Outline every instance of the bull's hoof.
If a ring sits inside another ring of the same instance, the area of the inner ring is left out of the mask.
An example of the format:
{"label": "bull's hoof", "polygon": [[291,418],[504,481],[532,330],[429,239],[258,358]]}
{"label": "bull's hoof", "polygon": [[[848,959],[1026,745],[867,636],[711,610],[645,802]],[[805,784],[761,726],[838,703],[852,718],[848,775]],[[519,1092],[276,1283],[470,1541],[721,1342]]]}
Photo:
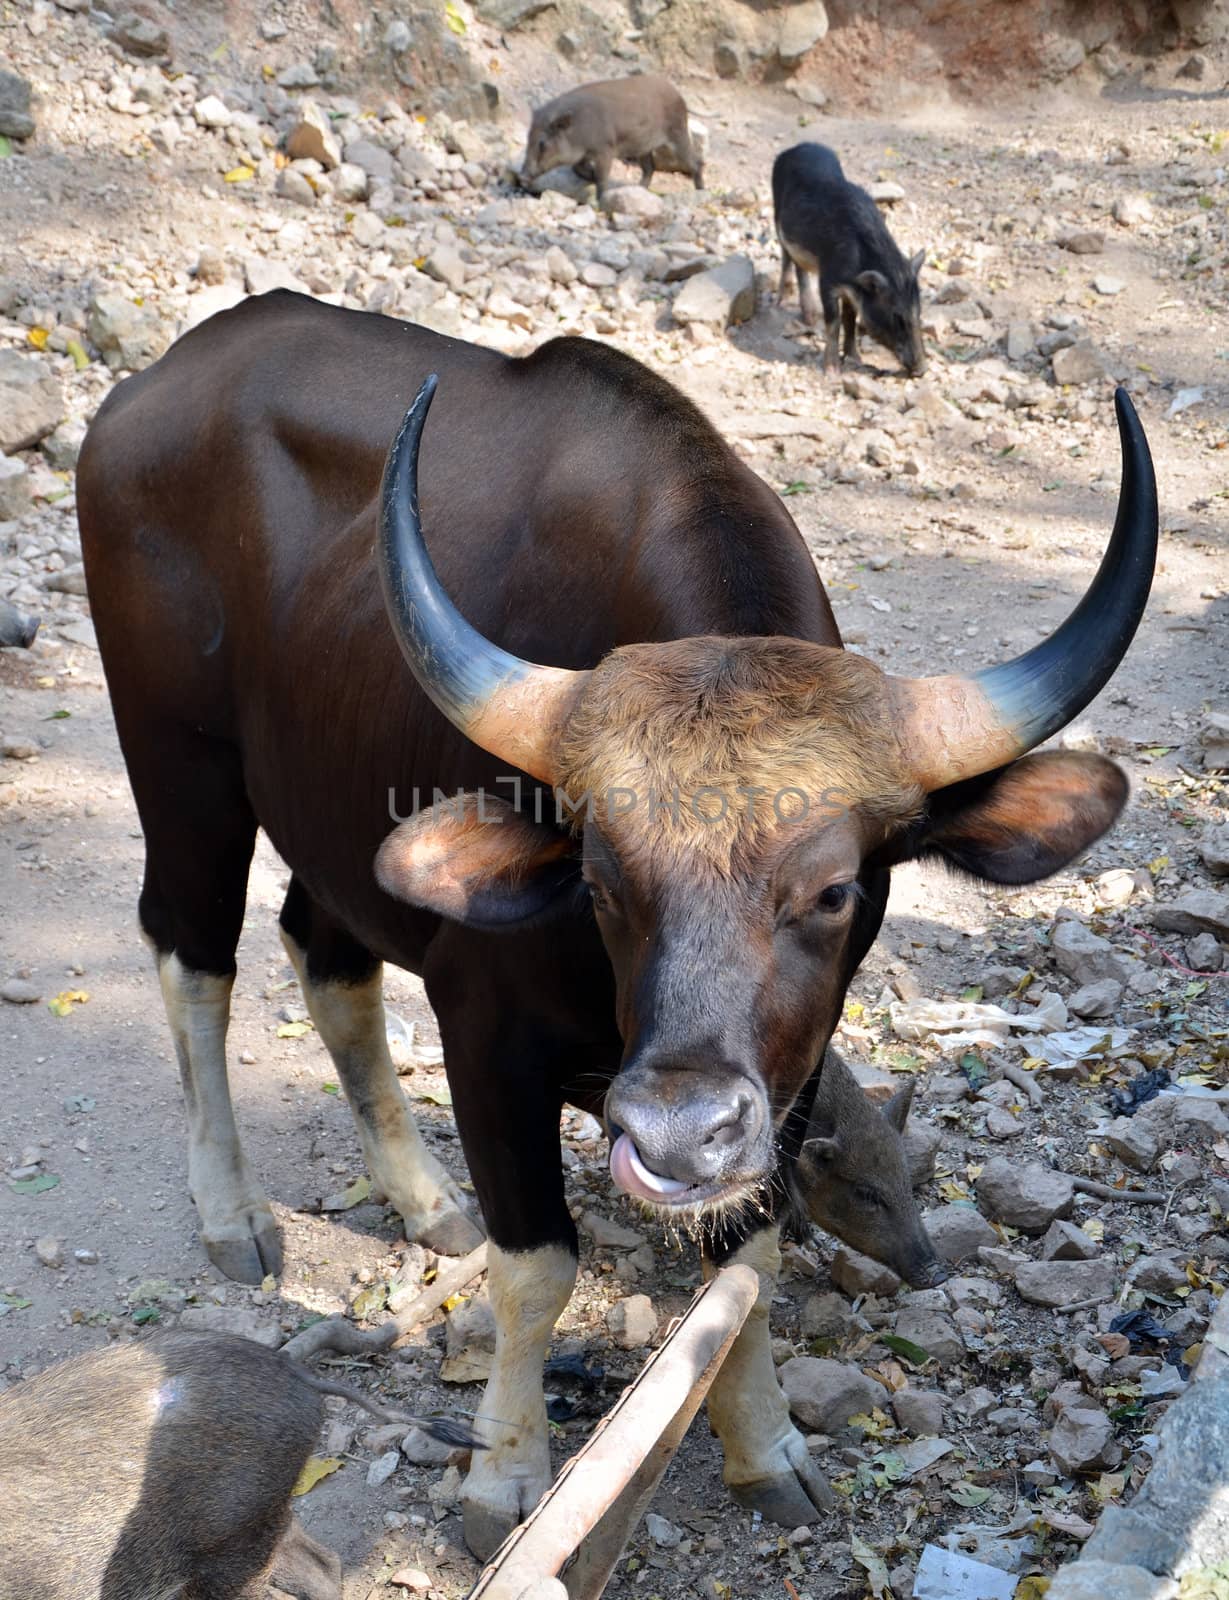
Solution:
{"label": "bull's hoof", "polygon": [[483,1242],[485,1235],[472,1218],[464,1212],[454,1208],[443,1212],[418,1233],[418,1241],[438,1254],[451,1257],[460,1257],[468,1254]]}
{"label": "bull's hoof", "polygon": [[814,1471],[813,1480],[805,1484],[798,1474],[790,1473],[732,1486],[730,1492],[739,1504],[750,1510],[759,1511],[766,1520],[788,1528],[812,1524],[823,1511],[830,1509],[835,1502],[835,1496],[822,1474]]}
{"label": "bull's hoof", "polygon": [[486,1563],[522,1519],[518,1509],[465,1499],[463,1503],[463,1534],[466,1545],[476,1560]]}
{"label": "bull's hoof", "polygon": [[[484,1481],[475,1489],[471,1489],[469,1479],[462,1494],[463,1530],[466,1546],[479,1561],[487,1561],[516,1527],[527,1517],[549,1486],[549,1474],[541,1479],[513,1475],[509,1470],[495,1477],[488,1471]],[[481,1468],[471,1469],[471,1480],[477,1470],[489,1469],[489,1463],[484,1460]]]}
{"label": "bull's hoof", "polygon": [[251,1221],[252,1233],[242,1237],[202,1238],[210,1262],[225,1276],[235,1282],[259,1285],[267,1275],[279,1276],[283,1268],[283,1251],[280,1231],[272,1219],[253,1217]]}

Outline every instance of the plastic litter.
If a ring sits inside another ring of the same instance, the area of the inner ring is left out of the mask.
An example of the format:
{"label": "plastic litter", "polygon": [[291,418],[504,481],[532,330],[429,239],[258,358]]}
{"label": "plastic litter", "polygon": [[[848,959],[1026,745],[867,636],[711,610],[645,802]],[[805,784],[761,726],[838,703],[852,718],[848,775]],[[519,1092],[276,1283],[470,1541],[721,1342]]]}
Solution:
{"label": "plastic litter", "polygon": [[1051,1034],[1030,1046],[1031,1053],[1050,1066],[1064,1066],[1080,1061],[1108,1056],[1125,1048],[1131,1036],[1131,1030],[1123,1027],[1108,1028],[1100,1026],[1088,1026]]}
{"label": "plastic litter", "polygon": [[1012,1600],[1018,1583],[1015,1575],[973,1560],[957,1551],[946,1550],[934,1544],[926,1544],[914,1577],[913,1600]]}
{"label": "plastic litter", "polygon": [[1000,1046],[1009,1041],[1013,1033],[1048,1033],[1063,1026],[1067,1020],[1066,1007],[1059,995],[1053,993],[1044,995],[1038,1005],[1020,1014],[1010,1013],[992,1002],[942,1001],[924,998],[892,1003],[888,1009],[894,1033],[903,1040],[917,1042],[933,1035],[938,1037],[946,1050]]}
{"label": "plastic litter", "polygon": [[1161,1325],[1145,1306],[1125,1313],[1112,1319],[1108,1331],[1123,1334],[1129,1341],[1133,1349],[1157,1344],[1168,1345],[1172,1338],[1170,1332]]}
{"label": "plastic litter", "polygon": [[1124,1087],[1112,1089],[1107,1100],[1108,1108],[1114,1116],[1132,1116],[1139,1107],[1156,1097],[1164,1089],[1170,1086],[1171,1080],[1168,1070],[1164,1068],[1158,1068],[1135,1075]]}

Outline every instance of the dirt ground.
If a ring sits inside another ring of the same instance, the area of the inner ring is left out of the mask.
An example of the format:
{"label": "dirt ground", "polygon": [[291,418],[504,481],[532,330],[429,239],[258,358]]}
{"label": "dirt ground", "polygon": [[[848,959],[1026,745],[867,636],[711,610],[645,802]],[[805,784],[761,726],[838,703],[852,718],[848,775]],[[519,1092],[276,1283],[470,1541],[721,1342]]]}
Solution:
{"label": "dirt ground", "polygon": [[[1118,826],[1070,871],[1029,891],[984,891],[925,869],[899,871],[882,937],[854,984],[839,1041],[852,1058],[919,1071],[918,1113],[943,1133],[937,1173],[920,1198],[931,1207],[969,1195],[981,1163],[1002,1152],[1109,1182],[1141,1181],[1098,1141],[1108,1087],[1157,1062],[1221,1086],[1229,1075],[1225,972],[1190,966],[1182,938],[1148,932],[1150,903],[1216,886],[1198,848],[1226,818],[1229,780],[1204,768],[1200,738],[1212,711],[1229,709],[1229,184],[1223,64],[1200,86],[1177,79],[1178,59],[1150,75],[962,107],[940,93],[901,116],[820,114],[781,88],[699,81],[681,85],[711,129],[710,192],[694,201],[678,179],[660,185],[702,240],[735,220],[765,282],[776,280],[767,179],[773,153],[798,136],[831,142],[859,180],[895,179],[906,193],[889,222],[908,251],[925,246],[930,373],[906,382],[877,350],[843,380],[820,373],[817,344],[767,292],[750,322],[701,343],[654,313],[608,334],[694,396],[755,469],[789,499],[852,646],[906,673],[973,668],[1024,650],[1065,616],[1092,577],[1113,520],[1119,464],[1109,378],[1063,391],[1039,355],[1011,368],[993,342],[1011,325],[1072,316],[1136,398],[1157,466],[1164,536],[1151,606],[1125,664],[1065,741],[1115,754],[1132,778],[1132,802]],[[0,976],[29,979],[40,1003],[0,1005],[0,1375],[9,1381],[202,1305],[236,1313],[232,1326],[295,1329],[389,1280],[406,1252],[391,1214],[370,1202],[324,1217],[319,1202],[362,1175],[358,1146],[326,1052],[308,1030],[275,924],[288,873],[262,838],[253,868],[230,1035],[232,1082],[244,1140],[285,1230],[286,1272],[269,1292],[230,1285],[205,1266],[185,1185],[185,1121],[157,984],[135,922],[143,849],[96,651],[60,632],[87,612],[80,598],[53,593],[35,650],[0,654],[0,731],[26,758],[0,758]],[[964,1270],[994,1290],[960,1360],[911,1371],[912,1386],[944,1394],[953,1453],[941,1470],[895,1485],[857,1470],[900,1436],[891,1427],[816,1445],[845,1497],[803,1540],[792,1542],[735,1507],[721,1487],[719,1451],[701,1420],[692,1428],[654,1508],[684,1535],[666,1548],[639,1531],[610,1595],[849,1598],[869,1592],[851,1535],[880,1551],[902,1594],[921,1544],[969,1526],[965,1547],[983,1547],[1021,1508],[1023,1464],[1044,1454],[1044,1391],[1080,1373],[1081,1334],[1104,1331],[1103,1306],[1062,1318],[1025,1302],[977,1262]],[[239,245],[253,231],[252,207],[203,179],[190,151],[172,163],[129,159],[125,119],[98,109],[92,143],[69,128],[0,164],[0,277],[18,274],[49,298],[74,280],[171,261],[181,276],[205,244]],[[1087,1081],[1040,1075],[1041,1106],[1016,1097],[1019,1132],[999,1143],[985,1130],[986,1102],[948,1097],[959,1058],[893,1040],[886,1004],[902,992],[955,999],[1001,965],[1036,970],[1039,986],[1070,994],[1046,952],[1056,910],[1065,907],[1095,924],[1147,974],[1110,1021],[1132,1028],[1132,1048]],[[379,1488],[367,1487],[366,1466],[385,1449],[358,1415],[333,1402],[329,1447],[345,1464],[296,1503],[306,1525],[343,1555],[347,1600],[388,1593],[394,1572],[421,1568],[440,1597],[462,1596],[476,1576],[441,1469],[404,1466]],[[644,1359],[610,1344],[604,1313],[625,1292],[649,1293],[663,1330],[697,1280],[694,1255],[619,1200],[606,1174],[606,1141],[571,1113],[564,1120],[570,1202],[633,1226],[651,1245],[653,1270],[615,1272],[623,1254],[582,1237],[581,1278],[551,1353],[581,1352],[605,1371],[593,1396],[548,1379],[578,1405],[555,1439],[562,1462]],[[1101,1222],[1105,1249],[1123,1272],[1138,1255],[1178,1251],[1195,1272],[1186,1293],[1122,1291],[1117,1305],[1194,1312],[1194,1330],[1224,1285],[1223,1200],[1229,1144],[1198,1147],[1194,1178],[1170,1179],[1179,1140],[1145,1182],[1175,1192],[1164,1208],[1089,1199],[1075,1220]],[[1142,1481],[1160,1404],[1084,1371],[1084,1385],[1121,1409],[1122,1483],[1060,1480],[1013,1558],[1020,1572],[1049,1572],[1079,1546],[1079,1524]],[[417,978],[389,970],[387,1003],[415,1027],[419,1061],[403,1084],[436,1152],[462,1174],[433,1021]],[[438,1315],[396,1356],[349,1372],[386,1397],[472,1411],[480,1389],[439,1382],[445,1319]],[[36,572],[72,563],[72,499],[38,502],[22,523],[0,524],[0,580],[31,538]],[[774,1307],[774,1333],[803,1353],[802,1308],[825,1281],[832,1242],[818,1237],[793,1259]],[[895,1302],[870,1298],[834,1352],[874,1369]],[[980,1386],[1026,1418],[1001,1430],[959,1411],[960,1397]],[[53,79],[57,32],[20,38],[10,9],[7,35],[23,72],[39,57]],[[1061,221],[1105,232],[1102,254],[1072,255],[1052,238]],[[1108,869],[1143,870],[1129,903],[1110,904],[1095,880]],[[1153,221],[1120,227],[1109,210],[1123,194],[1150,196]],[[463,225],[482,196],[442,195],[435,208]],[[96,362],[78,394],[96,402],[112,380]],[[35,1240],[62,1241],[63,1266],[41,1264]],[[25,328],[8,320],[4,344],[21,349]],[[991,1491],[953,1500],[954,1483]]]}

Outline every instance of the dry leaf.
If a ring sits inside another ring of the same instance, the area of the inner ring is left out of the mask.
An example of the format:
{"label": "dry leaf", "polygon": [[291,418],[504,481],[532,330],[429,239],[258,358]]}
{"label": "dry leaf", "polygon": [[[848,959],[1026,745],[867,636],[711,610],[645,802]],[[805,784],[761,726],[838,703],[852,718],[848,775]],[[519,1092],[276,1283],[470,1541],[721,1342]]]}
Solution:
{"label": "dry leaf", "polygon": [[48,330],[36,327],[30,329],[27,336],[30,344],[41,351],[46,348],[49,336]]}
{"label": "dry leaf", "polygon": [[332,1212],[349,1210],[366,1200],[371,1192],[370,1180],[364,1176],[351,1183],[345,1190],[327,1197],[321,1201],[321,1210]]}
{"label": "dry leaf", "polygon": [[276,1031],[276,1037],[281,1038],[297,1039],[303,1037],[312,1030],[313,1024],[309,1021],[298,1021],[280,1024]]}
{"label": "dry leaf", "polygon": [[854,1560],[866,1570],[868,1584],[877,1600],[883,1597],[890,1600],[891,1590],[886,1564],[881,1556],[855,1533],[851,1535],[850,1547]]}
{"label": "dry leaf", "polygon": [[249,181],[253,179],[255,174],[253,169],[245,165],[239,165],[227,171],[224,175],[224,181],[229,184],[235,184]]}
{"label": "dry leaf", "polygon": [[293,1496],[301,1496],[307,1493],[326,1477],[338,1471],[343,1465],[342,1458],[311,1456],[305,1464],[291,1492]]}
{"label": "dry leaf", "polygon": [[1097,1336],[1097,1340],[1103,1347],[1111,1360],[1117,1360],[1126,1356],[1130,1349],[1130,1341],[1124,1334],[1112,1332]]}
{"label": "dry leaf", "polygon": [[71,1014],[75,1004],[83,1004],[88,1002],[90,997],[87,991],[81,990],[65,990],[48,1002],[48,1008],[54,1015],[62,1017]]}

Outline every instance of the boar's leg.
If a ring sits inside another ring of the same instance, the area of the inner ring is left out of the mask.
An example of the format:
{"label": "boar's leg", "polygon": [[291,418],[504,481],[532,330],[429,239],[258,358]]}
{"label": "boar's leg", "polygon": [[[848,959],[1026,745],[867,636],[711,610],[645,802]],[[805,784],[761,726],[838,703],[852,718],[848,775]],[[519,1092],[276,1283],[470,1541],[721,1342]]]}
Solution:
{"label": "boar's leg", "polygon": [[587,165],[591,167],[599,202],[603,199],[611,177],[613,158],[610,150],[604,150],[586,157]]}
{"label": "boar's leg", "polygon": [[336,1067],[353,1114],[373,1188],[388,1198],[401,1214],[407,1235],[446,1255],[464,1255],[481,1243],[482,1233],[468,1215],[462,1193],[427,1148],[405,1102],[388,1048],[382,988],[382,965],[346,933],[330,923],[296,877],[292,879],[281,915],[282,940],[296,972],[309,1014]]}
{"label": "boar's leg", "polygon": [[[711,1385],[708,1398],[709,1419],[722,1444],[725,1458],[724,1480],[737,1502],[779,1524],[791,1528],[815,1522],[818,1512],[834,1506],[835,1498],[825,1476],[814,1466],[805,1441],[791,1420],[772,1357],[769,1318],[770,1303],[780,1270],[779,1228],[775,1222],[754,1232],[723,1264],[742,1262],[755,1268],[761,1279],[758,1299]],[[712,1262],[705,1259],[706,1277],[714,1270]]]}
{"label": "boar's leg", "polygon": [[641,172],[641,185],[647,189],[651,187],[652,180],[656,167],[652,152],[638,159]]}
{"label": "boar's leg", "polygon": [[858,341],[858,309],[856,301],[846,294],[839,294],[843,339],[843,357],[847,360],[860,360]]}
{"label": "boar's leg", "polygon": [[820,320],[820,301],[817,292],[817,275],[807,270],[799,261],[797,269],[802,320],[808,328],[814,328]]}
{"label": "boar's leg", "polygon": [[292,1518],[263,1579],[251,1586],[251,1600],[266,1600],[270,1587],[277,1600],[284,1596],[292,1600],[342,1600],[342,1570],[340,1561],[336,1554],[310,1537],[296,1519]]}
{"label": "boar's leg", "polygon": [[778,304],[784,305],[790,286],[795,274],[795,264],[788,250],[782,241],[781,248],[782,262],[777,294]]}

